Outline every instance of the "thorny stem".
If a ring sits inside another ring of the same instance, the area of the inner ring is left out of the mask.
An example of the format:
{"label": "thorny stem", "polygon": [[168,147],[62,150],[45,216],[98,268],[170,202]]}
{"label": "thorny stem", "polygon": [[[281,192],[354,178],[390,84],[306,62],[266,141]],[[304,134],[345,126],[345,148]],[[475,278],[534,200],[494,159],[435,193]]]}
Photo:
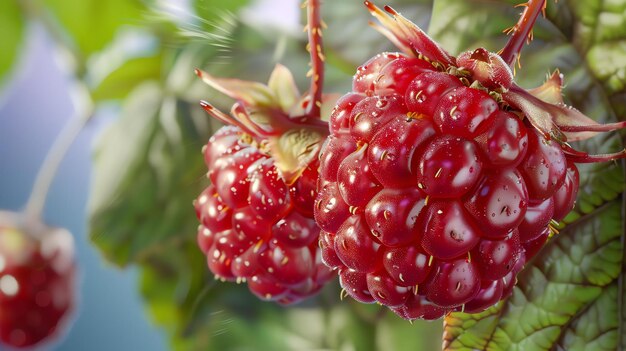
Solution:
{"label": "thorny stem", "polygon": [[530,0],[527,2],[516,6],[519,7],[526,7],[519,20],[514,26],[504,31],[512,34],[504,48],[501,50],[500,55],[505,62],[511,67],[514,67],[516,60],[519,60],[520,53],[525,42],[532,40],[532,29],[537,18],[540,12],[544,12],[545,15],[546,0]]}
{"label": "thorny stem", "polygon": [[306,114],[312,117],[319,118],[321,114],[322,96],[324,77],[324,65],[325,57],[323,52],[322,31],[324,25],[321,19],[320,12],[320,0],[306,0],[307,12],[307,24],[305,28],[308,32],[308,43],[307,48],[310,54],[310,61],[311,69],[307,75],[311,77],[310,90],[310,102]]}

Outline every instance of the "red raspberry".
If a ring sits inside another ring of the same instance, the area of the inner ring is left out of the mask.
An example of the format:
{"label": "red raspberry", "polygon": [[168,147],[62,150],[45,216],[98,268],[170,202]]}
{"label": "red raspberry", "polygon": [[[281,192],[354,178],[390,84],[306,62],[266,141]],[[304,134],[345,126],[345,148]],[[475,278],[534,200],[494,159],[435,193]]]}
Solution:
{"label": "red raspberry", "polygon": [[51,341],[63,331],[75,304],[75,279],[76,269],[74,261],[73,237],[63,229],[50,228],[36,221],[30,220],[18,214],[0,211],[0,339],[4,345],[17,348],[25,348]]}
{"label": "red raspberry", "polygon": [[[319,150],[328,133],[328,124],[320,120],[322,106],[321,85],[323,78],[320,49],[312,52],[312,80],[310,94],[302,96],[298,93],[291,74],[285,67],[278,65],[272,74],[268,85],[229,79],[218,79],[198,70],[198,75],[211,86],[237,100],[231,117],[222,113],[207,103],[201,103],[205,110],[214,117],[230,125],[223,127],[212,136],[203,151],[211,184],[195,201],[196,214],[201,223],[198,232],[198,246],[207,255],[208,268],[220,279],[247,283],[250,290],[261,299],[286,304],[295,303],[318,292],[324,284],[333,277],[332,271],[322,263],[322,253],[318,245],[320,230],[312,216],[318,178]],[[310,0],[309,5],[309,39],[312,48],[321,48],[321,43],[318,1]],[[358,101],[347,97],[340,103],[346,109],[353,109]],[[337,123],[332,127],[339,133],[345,128],[341,116],[335,116]],[[354,150],[337,149],[337,156],[343,157]],[[338,209],[329,203],[330,210]]]}
{"label": "red raspberry", "polygon": [[[346,293],[362,303],[379,302],[406,319],[436,319],[451,311],[479,312],[509,296],[516,281],[516,275],[541,247],[552,232],[551,221],[562,219],[573,207],[578,186],[578,174],[574,162],[592,162],[624,157],[624,152],[611,155],[593,156],[572,149],[565,143],[568,139],[579,140],[593,132],[620,128],[622,124],[600,126],[566,106],[556,96],[554,103],[538,99],[515,85],[508,65],[497,55],[482,49],[463,54],[456,59],[448,54],[418,28],[390,8],[384,8],[391,16],[366,1],[369,10],[388,28],[385,32],[405,53],[380,53],[358,69],[353,82],[353,91],[340,99],[331,115],[331,134],[321,153],[319,191],[314,215],[322,231],[320,245],[324,262],[339,272],[341,284]],[[555,84],[554,77],[545,84]],[[566,116],[570,124],[562,123]]]}
{"label": "red raspberry", "polygon": [[[209,268],[217,277],[228,281],[248,282],[249,289],[262,299],[276,301],[284,304],[296,302],[317,292],[331,276],[329,270],[321,262],[321,253],[318,247],[319,229],[313,218],[313,210],[318,164],[315,151],[310,162],[295,180],[288,182],[272,154],[271,145],[273,136],[257,135],[246,127],[224,126],[211,137],[204,150],[205,158],[212,184],[195,201],[196,212],[201,223],[198,234],[198,245],[207,256]],[[308,128],[306,124],[302,124],[302,128]],[[212,107],[205,105],[210,112]]]}

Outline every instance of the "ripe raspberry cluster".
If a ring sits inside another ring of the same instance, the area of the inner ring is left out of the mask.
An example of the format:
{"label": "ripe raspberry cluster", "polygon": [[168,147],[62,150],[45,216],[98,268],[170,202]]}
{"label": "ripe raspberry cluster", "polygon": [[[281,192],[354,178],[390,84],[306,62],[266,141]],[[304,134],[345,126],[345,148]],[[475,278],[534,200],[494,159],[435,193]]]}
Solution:
{"label": "ripe raspberry cluster", "polygon": [[359,67],[353,81],[353,91],[340,99],[330,118],[331,134],[323,150],[320,167],[320,193],[315,206],[316,219],[323,231],[321,240],[325,263],[338,270],[342,286],[349,295],[362,302],[379,302],[406,319],[435,319],[452,310],[480,311],[509,295],[515,282],[515,275],[550,235],[550,220],[560,221],[572,208],[578,187],[578,177],[575,165],[567,160],[559,145],[533,129],[518,111],[504,109],[485,88],[475,88],[473,78],[465,73],[451,74],[423,58],[413,58],[397,53],[382,53]]}
{"label": "ripe raspberry cluster", "polygon": [[227,124],[212,136],[203,151],[211,184],[195,201],[196,213],[201,223],[198,232],[198,244],[207,257],[209,269],[220,279],[246,283],[251,291],[261,299],[286,304],[296,303],[318,292],[324,284],[334,277],[334,273],[322,262],[318,240],[320,230],[313,218],[313,207],[319,168],[318,155],[322,142],[328,134],[328,124],[320,119],[322,107],[330,99],[322,94],[323,74],[323,59],[319,0],[308,0],[308,19],[309,49],[311,56],[311,85],[308,93],[300,95],[289,70],[280,64],[275,67],[267,85],[231,79],[218,79],[201,70],[196,72],[205,82],[237,100],[232,109],[232,118],[204,101],[201,105],[211,116]]}
{"label": "ripe raspberry cluster", "polygon": [[22,216],[14,213],[0,211],[0,339],[3,344],[15,348],[28,348],[50,340],[63,330],[62,325],[66,323],[75,303],[74,289],[76,268],[75,268],[72,237],[67,231],[60,229],[52,229],[40,223],[27,220]]}
{"label": "ripe raspberry cluster", "polygon": [[545,1],[530,1],[507,46],[498,55],[481,48],[453,57],[412,23],[389,7],[384,11],[366,1],[366,6],[384,27],[375,26],[405,53],[380,53],[358,68],[353,80],[352,91],[341,98],[330,116],[330,135],[323,149],[320,164],[319,194],[315,206],[315,218],[322,229],[320,241],[324,262],[338,271],[343,291],[360,302],[383,304],[405,319],[437,319],[452,311],[479,312],[509,296],[516,282],[516,275],[554,232],[552,224],[563,219],[574,206],[579,184],[579,177],[575,162],[595,162],[626,157],[625,151],[614,154],[594,156],[572,149],[566,141],[588,138],[598,132],[624,128],[624,123],[600,125],[563,103],[560,93],[562,83],[560,74],[554,75],[541,87],[529,92],[516,85],[509,67],[515,59]]}
{"label": "ripe raspberry cluster", "polygon": [[273,158],[263,146],[263,138],[254,138],[237,127],[227,126],[220,128],[210,139],[204,151],[205,162],[209,170],[208,176],[212,183],[198,198],[195,203],[197,215],[201,222],[198,234],[198,245],[207,256],[209,268],[216,276],[225,280],[247,282],[250,290],[261,299],[275,301],[284,304],[295,303],[317,292],[332,276],[330,270],[322,264],[317,242],[319,230],[313,219],[312,206],[317,178],[317,163],[310,164],[293,184],[287,185],[280,175]]}

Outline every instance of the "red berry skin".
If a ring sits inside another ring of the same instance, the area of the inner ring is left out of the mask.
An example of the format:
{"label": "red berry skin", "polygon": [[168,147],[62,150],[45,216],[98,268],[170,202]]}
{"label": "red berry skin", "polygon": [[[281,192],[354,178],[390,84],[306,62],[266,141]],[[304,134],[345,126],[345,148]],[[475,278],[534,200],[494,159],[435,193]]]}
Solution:
{"label": "red berry skin", "polygon": [[322,260],[325,265],[333,269],[343,266],[343,263],[337,255],[334,249],[334,239],[335,235],[321,230],[320,235],[319,245],[322,250]]}
{"label": "red berry skin", "polygon": [[340,193],[337,183],[327,183],[319,193],[315,205],[315,218],[316,222],[322,230],[328,231],[333,233],[337,232],[339,228],[351,214],[350,213],[349,205],[345,203]]}
{"label": "red berry skin", "polygon": [[320,179],[325,182],[319,185],[320,188],[324,186],[327,181],[337,182],[337,172],[342,161],[356,150],[356,146],[352,139],[348,136],[329,136],[327,139],[321,151],[320,160]]}
{"label": "red berry skin", "polygon": [[256,243],[260,241],[268,242],[272,232],[272,223],[261,218],[249,207],[243,207],[235,210],[232,217],[231,227],[237,234],[247,238],[252,243]]}
{"label": "red berry skin", "polygon": [[319,228],[310,225],[310,219],[293,210],[290,214],[279,220],[273,226],[272,231],[274,238],[284,247],[296,248],[307,247],[318,239],[319,235]]}
{"label": "red berry skin", "polygon": [[337,102],[331,113],[329,120],[329,126],[331,133],[335,135],[346,134],[350,133],[350,119],[353,110],[357,103],[364,99],[365,95],[358,93],[348,93],[340,98]]}
{"label": "red berry skin", "polygon": [[278,301],[286,297],[288,293],[288,288],[282,285],[275,282],[269,277],[265,275],[261,274],[257,274],[248,279],[247,282],[249,290],[261,300],[270,301]]}
{"label": "red berry skin", "polygon": [[318,172],[319,164],[316,162],[306,167],[297,182],[289,189],[292,202],[297,212],[309,218],[313,218],[314,216],[312,204],[314,204],[317,193]]}
{"label": "red berry skin", "polygon": [[378,76],[374,82],[374,93],[377,95],[389,95],[395,93],[404,94],[412,80],[421,73],[434,70],[434,67],[429,63],[427,61],[415,58],[400,57],[386,64],[381,70]]}
{"label": "red berry skin", "polygon": [[575,164],[568,162],[566,177],[565,177],[563,185],[554,193],[554,212],[553,219],[556,221],[561,221],[574,207],[578,192],[579,186],[579,173]]}
{"label": "red berry skin", "polygon": [[495,280],[491,281],[482,281],[485,285],[481,287],[477,295],[470,301],[460,308],[458,306],[456,311],[461,311],[467,313],[476,313],[481,312],[494,305],[502,299],[503,287],[504,285],[502,280]]}
{"label": "red berry skin", "polygon": [[548,225],[553,217],[554,211],[554,199],[549,198],[542,202],[534,204],[530,204],[527,209],[524,219],[520,224],[518,228],[521,242],[524,243],[535,239],[541,234]]}
{"label": "red berry skin", "polygon": [[217,169],[215,164],[218,159],[224,155],[231,154],[241,149],[241,146],[239,142],[240,138],[237,128],[228,126],[219,129],[209,140],[209,143],[213,146],[210,148],[205,148],[203,152],[205,163],[209,170],[209,176],[212,169]]}
{"label": "red berry skin", "polygon": [[222,201],[231,208],[234,208],[246,206],[249,194],[250,182],[249,175],[247,170],[256,160],[266,157],[257,150],[253,148],[247,147],[233,154],[223,156],[215,162],[215,172],[210,175],[211,183],[216,185],[217,189]]}
{"label": "red berry skin", "polygon": [[281,285],[288,286],[292,286],[300,284],[313,275],[314,269],[313,260],[309,248],[305,247],[296,249],[270,244],[270,248],[259,253],[258,261],[259,265],[265,270],[267,276],[271,276],[275,280],[281,282]]}
{"label": "red berry skin", "polygon": [[494,113],[498,110],[498,105],[495,100],[483,91],[462,86],[449,92],[442,97],[434,112],[433,119],[436,126],[440,129],[442,133],[454,135],[466,138],[472,138],[476,136],[492,122]]}
{"label": "red berry skin", "polygon": [[425,204],[425,195],[418,189],[384,189],[377,193],[371,201],[371,204],[366,207],[365,216],[367,223],[371,229],[371,234],[379,241],[385,245],[391,247],[395,247],[408,244],[410,242],[418,240],[421,230],[418,226],[418,218]]}
{"label": "red berry skin", "polygon": [[397,53],[382,53],[373,57],[357,68],[356,74],[353,78],[352,89],[353,92],[369,95],[373,95],[375,81],[379,76],[380,72],[385,65],[403,56]]}
{"label": "red berry skin", "polygon": [[412,159],[417,157],[416,152],[419,146],[430,140],[435,134],[435,129],[431,122],[426,119],[412,119],[405,116],[396,118],[387,124],[387,127],[380,131],[371,141],[368,148],[368,161],[372,173],[382,186],[395,188],[411,186],[415,184],[412,169]]}
{"label": "red berry skin", "polygon": [[335,250],[337,255],[346,267],[362,272],[368,273],[374,271],[378,268],[380,261],[379,254],[380,244],[375,242],[365,220],[362,215],[353,215],[340,227],[335,236]]}
{"label": "red berry skin", "polygon": [[213,233],[216,233],[228,229],[232,219],[232,212],[221,200],[217,194],[214,186],[210,186],[202,193],[194,203],[196,213],[202,224]]}
{"label": "red berry skin", "polygon": [[245,236],[238,234],[232,230],[226,230],[216,235],[214,243],[208,251],[207,256],[207,263],[212,272],[218,276],[225,279],[234,280],[236,277],[231,270],[231,266],[234,257],[241,255],[249,246],[249,243]]}
{"label": "red berry skin", "polygon": [[519,272],[523,269],[525,264],[527,261],[526,257],[524,253],[522,253],[519,260],[516,263],[512,270],[503,278],[502,277],[503,286],[502,299],[507,298],[512,294],[514,288],[517,283],[517,276]]}
{"label": "red berry skin", "polygon": [[260,217],[269,222],[274,222],[289,213],[293,205],[289,193],[289,189],[280,176],[277,169],[270,160],[266,159],[256,163],[251,172],[250,181],[250,194],[248,200],[251,209]]}
{"label": "red berry skin", "polygon": [[496,240],[482,240],[473,252],[472,257],[476,262],[480,270],[482,279],[495,280],[500,279],[509,273],[517,263],[520,258],[522,249],[517,228],[508,234],[504,239]]}
{"label": "red berry skin", "polygon": [[373,273],[369,273],[366,278],[367,282],[367,286],[374,299],[380,303],[390,307],[398,306],[404,304],[406,300],[412,292],[411,293],[412,288],[398,285],[393,278],[392,278],[384,271],[381,271]]}
{"label": "red berry skin", "polygon": [[474,142],[445,134],[430,141],[419,155],[415,169],[418,186],[426,193],[434,197],[457,198],[461,196],[471,189],[480,178],[482,169],[482,162]]}
{"label": "red berry skin", "polygon": [[367,158],[366,150],[364,147],[354,152],[345,158],[340,165],[337,175],[339,190],[345,202],[351,206],[360,207],[365,206],[368,202],[382,187],[371,173]]}
{"label": "red berry skin", "polygon": [[388,249],[384,254],[383,264],[388,274],[395,280],[398,285],[405,286],[414,286],[420,284],[426,280],[431,269],[429,263],[429,255],[421,251],[414,245]]}
{"label": "red berry skin", "polygon": [[[337,277],[337,271],[329,269],[322,261],[323,260],[322,255],[317,255],[316,252],[315,268],[315,272],[313,280],[317,285],[316,290],[320,290],[328,281]],[[293,289],[300,295],[305,296],[310,296],[310,294],[307,294],[307,291],[314,291],[314,289],[301,291],[301,287],[297,289]]]}
{"label": "red berry skin", "polygon": [[424,223],[425,230],[422,240],[422,247],[428,254],[433,256],[438,259],[448,260],[463,256],[467,256],[468,252],[479,242],[481,235],[480,229],[474,223],[470,215],[466,213],[463,207],[459,202],[453,201],[437,201],[429,204],[425,212]]}
{"label": "red berry skin", "polygon": [[526,257],[533,258],[541,249],[547,241],[550,235],[550,229],[547,227],[542,230],[542,231],[537,237],[529,241],[522,243]]}
{"label": "red berry skin", "polygon": [[485,177],[471,196],[465,203],[465,206],[468,211],[481,226],[483,236],[489,239],[503,238],[511,230],[518,226],[524,218],[525,213],[528,205],[528,195],[524,181],[519,173],[513,169],[496,174],[491,174]]}
{"label": "red berry skin", "polygon": [[215,236],[212,232],[202,225],[201,224],[198,228],[197,239],[197,243],[202,252],[206,255],[210,248],[213,244],[215,237]]}
{"label": "red berry skin", "polygon": [[480,287],[479,273],[475,263],[464,259],[460,259],[449,262],[442,261],[436,262],[431,275],[431,279],[426,284],[426,297],[438,306],[446,308],[453,308],[461,305],[473,299],[478,294]]}
{"label": "red berry skin", "polygon": [[383,126],[392,120],[398,117],[406,117],[407,111],[402,96],[397,95],[367,97],[359,102],[352,111],[350,128],[351,134],[356,140],[368,143]]}
{"label": "red berry skin", "polygon": [[519,168],[525,180],[528,190],[530,198],[537,200],[544,200],[553,195],[561,184],[562,184],[567,172],[567,163],[564,155],[558,143],[552,140],[548,140],[537,132],[530,132],[528,136],[529,140],[528,154]]}
{"label": "red berry skin", "polygon": [[459,79],[449,74],[440,72],[426,72],[417,76],[409,85],[405,94],[405,102],[408,110],[415,113],[424,115],[428,117],[433,118],[435,111],[442,97],[449,91],[462,86],[462,84]]}
{"label": "red berry skin", "polygon": [[70,233],[63,229],[51,228],[22,214],[0,211],[0,256],[2,260],[0,270],[0,342],[9,349],[18,348],[39,349],[61,335],[66,329],[76,304],[76,271],[73,239]]}
{"label": "red berry skin", "polygon": [[522,160],[526,153],[528,146],[528,135],[527,130],[518,117],[511,113],[502,111],[496,111],[493,122],[485,132],[476,138],[479,146],[487,157],[485,157],[486,162],[485,166],[493,168],[510,167],[516,167]]}
{"label": "red berry skin", "polygon": [[368,288],[367,281],[367,275],[363,273],[353,270],[347,268],[339,270],[339,274],[340,283],[346,293],[356,300],[363,303],[372,303],[376,301],[372,296]]}
{"label": "red berry skin", "polygon": [[236,277],[247,279],[255,275],[261,271],[258,261],[258,253],[261,247],[255,246],[250,247],[244,252],[236,257],[233,261],[231,265],[231,269],[233,273]]}
{"label": "red berry skin", "polygon": [[392,311],[402,318],[409,320],[421,319],[428,320],[434,320],[442,317],[449,311],[427,300],[424,296],[418,295],[411,295],[407,300],[405,305],[398,307],[392,308]]}

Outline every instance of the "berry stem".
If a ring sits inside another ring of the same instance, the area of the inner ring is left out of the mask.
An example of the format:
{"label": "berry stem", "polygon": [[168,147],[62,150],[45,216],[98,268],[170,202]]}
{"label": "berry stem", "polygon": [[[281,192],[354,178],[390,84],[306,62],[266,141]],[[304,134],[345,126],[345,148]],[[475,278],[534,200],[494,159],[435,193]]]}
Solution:
{"label": "berry stem", "polygon": [[309,73],[311,78],[310,89],[310,103],[307,110],[307,115],[320,119],[322,100],[322,94],[324,78],[324,65],[325,57],[323,52],[322,31],[323,24],[321,20],[320,11],[320,0],[306,0],[307,12],[307,24],[306,28],[308,32],[308,50],[310,54],[311,65],[311,69]]}
{"label": "berry stem", "polygon": [[19,2],[24,12],[32,20],[41,24],[54,42],[58,50],[63,50],[70,62],[69,66],[72,78],[71,82],[70,95],[75,110],[74,115],[65,125],[54,141],[45,158],[36,176],[34,184],[24,210],[25,217],[29,219],[40,219],[51,184],[64,157],[72,144],[86,123],[94,116],[94,104],[88,88],[82,79],[86,73],[85,59],[80,51],[69,41],[61,28],[42,7],[37,1],[25,0]]}
{"label": "berry stem", "polygon": [[527,2],[516,6],[519,7],[526,7],[519,20],[514,26],[504,31],[512,34],[504,48],[501,50],[500,55],[505,62],[512,68],[519,57],[520,53],[525,42],[532,40],[532,29],[537,18],[541,11],[545,16],[546,0],[530,0]]}
{"label": "berry stem", "polygon": [[27,203],[25,209],[26,216],[30,218],[40,218],[52,182],[64,157],[72,144],[86,123],[90,120],[93,115],[93,107],[81,109],[77,108],[76,114],[67,122],[49,150],[43,163],[36,177],[34,185]]}

